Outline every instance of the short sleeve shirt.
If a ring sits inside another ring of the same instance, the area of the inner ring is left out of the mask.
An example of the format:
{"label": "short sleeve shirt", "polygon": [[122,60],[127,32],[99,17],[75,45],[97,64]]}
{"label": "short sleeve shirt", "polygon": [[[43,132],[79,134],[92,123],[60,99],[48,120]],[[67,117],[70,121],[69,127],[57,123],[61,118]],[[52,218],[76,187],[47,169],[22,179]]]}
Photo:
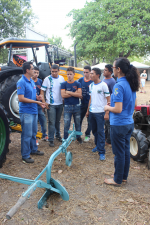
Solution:
{"label": "short sleeve shirt", "polygon": [[[30,77],[30,81],[23,75],[21,76],[23,77],[19,79],[17,83],[17,94],[20,95],[24,95],[25,98],[31,99],[36,101],[36,88],[35,83]],[[19,102],[19,113],[37,114],[38,114],[37,105],[36,103],[29,103]]]}
{"label": "short sleeve shirt", "polygon": [[83,77],[81,78],[77,81],[81,83],[82,93],[83,99],[82,97],[81,103],[84,104],[88,104],[89,102],[90,97],[89,92],[89,86],[93,81],[90,80],[86,81],[85,82],[85,78]]}
{"label": "short sleeve shirt", "polygon": [[41,90],[46,91],[46,102],[51,105],[58,105],[63,104],[63,100],[61,96],[61,83],[65,82],[63,77],[59,75],[58,78],[55,78],[50,75],[51,76],[46,77],[43,82],[41,89]]}
{"label": "short sleeve shirt", "polygon": [[128,125],[134,123],[133,118],[134,107],[135,107],[136,94],[137,93],[132,91],[130,86],[127,80],[126,81],[126,77],[121,77],[123,78],[118,79],[116,84],[114,85],[113,92],[111,96],[111,106],[113,107],[115,106],[115,102],[121,102],[123,103],[122,107],[122,112],[120,113],[114,113],[110,112],[110,125],[120,126],[121,125]]}
{"label": "short sleeve shirt", "polygon": [[96,84],[94,84],[94,82],[90,84],[89,89],[89,93],[91,96],[91,104],[89,110],[90,112],[95,113],[99,113],[104,112],[104,107],[107,103],[107,101],[106,97],[110,96],[109,90],[107,84],[105,82],[101,81],[100,83]]}
{"label": "short sleeve shirt", "polygon": [[[78,89],[81,89],[81,84],[79,82],[75,81],[72,83],[68,83],[70,82],[66,81],[62,83],[61,86],[61,90],[65,90],[69,91],[74,92]],[[79,98],[77,97],[72,96],[68,98],[64,98],[64,104],[67,105],[75,105],[79,104]]]}
{"label": "short sleeve shirt", "polygon": [[113,88],[116,83],[115,79],[113,78],[108,79],[104,78],[103,81],[108,85],[110,96],[112,93]]}

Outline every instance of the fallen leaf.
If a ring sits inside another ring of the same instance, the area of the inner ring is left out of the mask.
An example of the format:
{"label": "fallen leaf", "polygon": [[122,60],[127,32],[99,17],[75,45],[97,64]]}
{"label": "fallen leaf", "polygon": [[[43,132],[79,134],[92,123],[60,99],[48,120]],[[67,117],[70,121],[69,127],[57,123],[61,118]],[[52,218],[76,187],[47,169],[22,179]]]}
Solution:
{"label": "fallen leaf", "polygon": [[62,170],[58,170],[58,172],[60,175],[63,171]]}
{"label": "fallen leaf", "polygon": [[125,199],[130,203],[134,203],[135,202],[131,197],[130,199]]}
{"label": "fallen leaf", "polygon": [[132,167],[135,169],[140,169],[140,167]]}

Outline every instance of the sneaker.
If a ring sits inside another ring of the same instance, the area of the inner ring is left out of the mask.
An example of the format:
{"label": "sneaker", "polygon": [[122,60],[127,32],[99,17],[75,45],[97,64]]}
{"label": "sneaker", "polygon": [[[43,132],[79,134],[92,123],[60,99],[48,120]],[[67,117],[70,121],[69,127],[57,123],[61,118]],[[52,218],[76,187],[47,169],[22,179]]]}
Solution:
{"label": "sneaker", "polygon": [[90,139],[88,136],[85,136],[84,142],[88,142]]}
{"label": "sneaker", "polygon": [[98,158],[102,161],[106,160],[105,159],[105,154],[100,154],[100,158]]}
{"label": "sneaker", "polygon": [[54,147],[54,142],[52,141],[50,141],[49,145],[50,147]]}
{"label": "sneaker", "polygon": [[62,138],[60,137],[56,137],[56,139],[60,142],[62,142]]}
{"label": "sneaker", "polygon": [[46,136],[41,139],[43,141],[47,141],[48,143],[48,136]]}
{"label": "sneaker", "polygon": [[37,150],[36,152],[32,152],[29,154],[34,155],[44,155],[44,152]]}
{"label": "sneaker", "polygon": [[37,147],[39,144],[37,139],[36,142]]}
{"label": "sneaker", "polygon": [[25,159],[23,157],[22,159],[23,163],[34,163],[34,160],[30,157]]}
{"label": "sneaker", "polygon": [[98,150],[97,151],[97,146],[91,150],[93,151],[91,152],[97,152]]}
{"label": "sneaker", "polygon": [[78,137],[77,140],[81,145],[83,142],[81,137]]}

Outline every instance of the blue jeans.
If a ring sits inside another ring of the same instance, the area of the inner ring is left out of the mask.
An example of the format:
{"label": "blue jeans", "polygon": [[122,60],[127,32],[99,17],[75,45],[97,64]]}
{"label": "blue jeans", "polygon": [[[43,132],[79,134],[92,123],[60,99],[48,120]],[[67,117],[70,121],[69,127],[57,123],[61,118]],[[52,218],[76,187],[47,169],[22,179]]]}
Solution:
{"label": "blue jeans", "polygon": [[53,141],[54,139],[54,132],[56,137],[60,137],[60,121],[63,109],[63,104],[59,105],[49,105],[49,109],[47,110],[48,118],[48,133],[49,141]]}
{"label": "blue jeans", "polygon": [[22,130],[21,137],[21,150],[22,158],[24,158],[25,159],[30,157],[30,153],[32,152],[32,153],[36,152],[38,148],[36,144],[37,125],[38,119],[38,115],[36,114],[32,114],[22,113],[21,115],[20,113],[20,118]]}
{"label": "blue jeans", "polygon": [[105,154],[105,139],[104,126],[105,120],[104,122],[104,117],[105,113],[103,112],[101,113],[90,113],[90,117],[92,126],[92,132],[95,138],[95,144],[97,147],[97,148],[99,155],[101,154]]}
{"label": "blue jeans", "polygon": [[42,136],[43,138],[47,136],[46,132],[47,130],[47,121],[43,111],[41,107],[38,107],[38,119],[41,126],[41,130],[43,135]]}
{"label": "blue jeans", "polygon": [[[89,104],[81,104],[81,122],[80,122],[82,126],[82,122],[84,118],[87,111],[88,105]],[[86,131],[85,132],[85,136],[86,136],[90,137],[90,133],[92,129],[90,119],[90,114],[88,118],[87,117],[88,126]]]}
{"label": "blue jeans", "polygon": [[[70,127],[70,124],[72,115],[73,115],[75,126],[76,131],[82,132],[81,131],[80,118],[80,105],[65,105],[64,108],[64,139],[67,139],[68,137],[68,131]],[[81,136],[77,135],[77,139],[78,138]]]}
{"label": "blue jeans", "polygon": [[117,126],[111,125],[110,128],[111,141],[113,153],[115,155],[114,160],[115,171],[114,176],[114,181],[119,184],[121,184],[123,179],[126,181],[128,176],[130,164],[130,138],[134,128],[134,124],[129,124],[131,125]]}

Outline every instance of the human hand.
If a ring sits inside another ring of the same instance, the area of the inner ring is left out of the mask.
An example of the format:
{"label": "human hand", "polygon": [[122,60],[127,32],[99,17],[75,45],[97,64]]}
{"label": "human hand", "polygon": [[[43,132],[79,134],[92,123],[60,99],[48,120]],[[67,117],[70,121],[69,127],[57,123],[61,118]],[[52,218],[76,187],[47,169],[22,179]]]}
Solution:
{"label": "human hand", "polygon": [[47,107],[44,108],[49,109],[49,104],[45,102],[45,106]]}
{"label": "human hand", "polygon": [[104,116],[104,120],[109,120],[109,111],[106,111]]}
{"label": "human hand", "polygon": [[87,111],[85,116],[88,118],[89,114],[89,111]]}

